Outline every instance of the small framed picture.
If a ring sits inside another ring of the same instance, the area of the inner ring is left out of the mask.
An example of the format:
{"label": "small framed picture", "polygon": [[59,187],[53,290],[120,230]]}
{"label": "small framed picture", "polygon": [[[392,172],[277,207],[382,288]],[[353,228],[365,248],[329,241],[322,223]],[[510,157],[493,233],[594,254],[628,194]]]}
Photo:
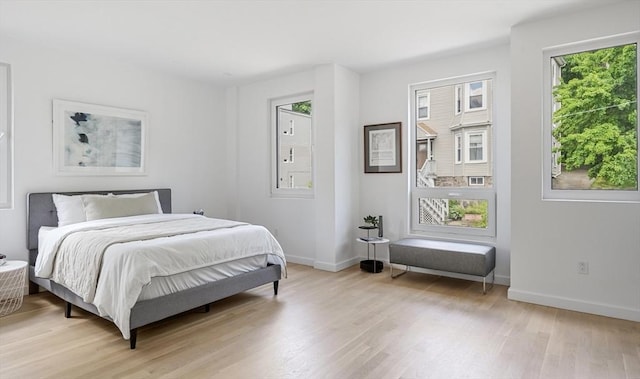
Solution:
{"label": "small framed picture", "polygon": [[366,125],[364,127],[364,150],[365,158],[364,173],[402,173],[402,163],[401,122],[395,122],[393,123]]}

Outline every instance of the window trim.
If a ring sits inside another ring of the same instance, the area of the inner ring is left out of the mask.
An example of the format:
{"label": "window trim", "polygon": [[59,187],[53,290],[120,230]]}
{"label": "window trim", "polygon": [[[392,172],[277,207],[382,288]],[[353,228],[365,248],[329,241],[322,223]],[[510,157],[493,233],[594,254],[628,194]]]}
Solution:
{"label": "window trim", "polygon": [[[636,65],[637,88],[640,88],[640,32],[632,32],[612,36],[551,47],[542,50],[543,84],[543,117],[542,132],[543,136],[542,163],[542,200],[557,201],[619,202],[640,202],[640,167],[638,170],[638,190],[555,190],[551,188],[552,182],[552,167],[553,163],[552,154],[552,118],[554,106],[554,100],[552,94],[552,58],[554,57],[634,43],[637,44]],[[640,122],[638,122],[636,134],[639,156],[640,154]],[[636,101],[638,115],[640,113],[640,101]]]}
{"label": "window trim", "polygon": [[[278,106],[296,103],[306,101],[314,102],[314,94],[312,91],[293,95],[273,98],[268,101],[269,106],[270,120],[269,124],[271,140],[271,197],[282,198],[314,198],[315,194],[315,184],[310,188],[278,188],[278,180],[279,150],[280,146],[278,142],[280,135],[277,123],[278,119],[277,108]],[[310,159],[312,183],[315,183],[315,161],[314,157],[315,147],[314,149],[315,123],[314,113],[312,109],[311,116],[310,145]],[[285,136],[293,136],[293,134],[282,134]]]}
{"label": "window trim", "polygon": [[[408,192],[409,198],[407,202],[407,213],[409,218],[408,229],[409,234],[420,235],[428,234],[435,237],[459,239],[464,238],[482,238],[490,241],[495,239],[496,235],[497,211],[497,180],[495,165],[495,160],[491,163],[492,187],[451,187],[423,188],[417,187],[416,132],[417,117],[416,100],[415,96],[419,90],[425,90],[436,87],[461,85],[470,82],[485,81],[484,89],[488,80],[492,80],[492,89],[496,88],[497,76],[495,70],[473,74],[459,76],[446,79],[417,83],[409,85],[409,114],[411,118],[408,136],[410,149]],[[424,197],[436,198],[486,200],[488,215],[487,228],[475,228],[446,225],[424,225],[419,223],[419,209],[418,205],[419,199]],[[496,132],[491,133],[492,149],[495,150]],[[484,156],[487,160],[489,156],[487,145],[486,130],[485,135],[485,149]],[[496,106],[491,109],[492,115],[491,119],[495,121]],[[493,122],[490,130],[497,130],[497,125]],[[463,131],[457,131],[454,135],[459,134],[464,135]],[[495,90],[491,93],[495,96]],[[484,100],[488,96],[484,94]]]}
{"label": "window trim", "polygon": [[0,162],[6,162],[0,169],[0,209],[13,209],[14,205],[14,193],[13,188],[14,182],[13,159],[14,143],[13,134],[13,97],[11,64],[0,62],[0,87],[2,90],[0,94],[0,124],[0,153],[1,157]]}

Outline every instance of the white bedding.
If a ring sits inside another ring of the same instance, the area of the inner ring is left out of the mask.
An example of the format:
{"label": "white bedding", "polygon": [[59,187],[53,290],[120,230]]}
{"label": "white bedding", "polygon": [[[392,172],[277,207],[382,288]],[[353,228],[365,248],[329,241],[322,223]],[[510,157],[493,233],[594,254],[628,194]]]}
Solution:
{"label": "white bedding", "polygon": [[[95,305],[102,317],[110,317],[119,328],[125,338],[129,339],[129,318],[131,309],[140,296],[144,287],[155,277],[178,277],[183,273],[222,263],[259,256],[266,257],[285,268],[285,259],[281,247],[275,239],[264,227],[191,215],[154,214],[148,215],[99,220],[65,226],[48,231],[39,242],[39,253],[35,268],[36,276],[51,279],[71,289],[86,301]],[[201,225],[195,229],[200,231],[174,235],[173,228],[184,223]],[[114,235],[119,242],[106,242],[99,237],[98,230]],[[140,238],[139,229],[152,230],[156,238]],[[87,247],[82,245],[82,235],[91,236],[91,244]],[[84,254],[96,246],[101,246],[92,255]],[[184,282],[173,289],[189,284]]]}

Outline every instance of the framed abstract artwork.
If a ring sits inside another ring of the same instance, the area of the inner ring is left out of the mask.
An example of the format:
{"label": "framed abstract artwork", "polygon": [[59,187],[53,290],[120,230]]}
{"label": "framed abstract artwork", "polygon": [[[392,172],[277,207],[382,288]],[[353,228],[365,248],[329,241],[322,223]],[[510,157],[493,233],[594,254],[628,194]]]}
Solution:
{"label": "framed abstract artwork", "polygon": [[53,99],[53,141],[54,165],[57,175],[145,175],[146,131],[148,120],[148,114],[142,111]]}

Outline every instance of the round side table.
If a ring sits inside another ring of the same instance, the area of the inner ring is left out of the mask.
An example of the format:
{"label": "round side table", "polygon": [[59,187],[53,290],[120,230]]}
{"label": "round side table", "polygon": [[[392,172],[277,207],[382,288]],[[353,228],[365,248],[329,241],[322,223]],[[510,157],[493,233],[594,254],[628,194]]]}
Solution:
{"label": "round side table", "polygon": [[[376,259],[376,244],[385,244],[390,242],[390,240],[385,238],[377,237],[372,237],[362,238],[357,238],[358,242],[367,243],[367,259],[360,262],[360,268],[365,271],[372,273],[377,273],[382,272],[384,266],[383,262]],[[373,245],[373,260],[370,259],[369,250],[369,246]]]}
{"label": "round side table", "polygon": [[17,310],[21,307],[23,299],[24,288],[27,266],[27,262],[21,261],[7,260],[4,265],[0,265],[0,317],[7,315]]}

